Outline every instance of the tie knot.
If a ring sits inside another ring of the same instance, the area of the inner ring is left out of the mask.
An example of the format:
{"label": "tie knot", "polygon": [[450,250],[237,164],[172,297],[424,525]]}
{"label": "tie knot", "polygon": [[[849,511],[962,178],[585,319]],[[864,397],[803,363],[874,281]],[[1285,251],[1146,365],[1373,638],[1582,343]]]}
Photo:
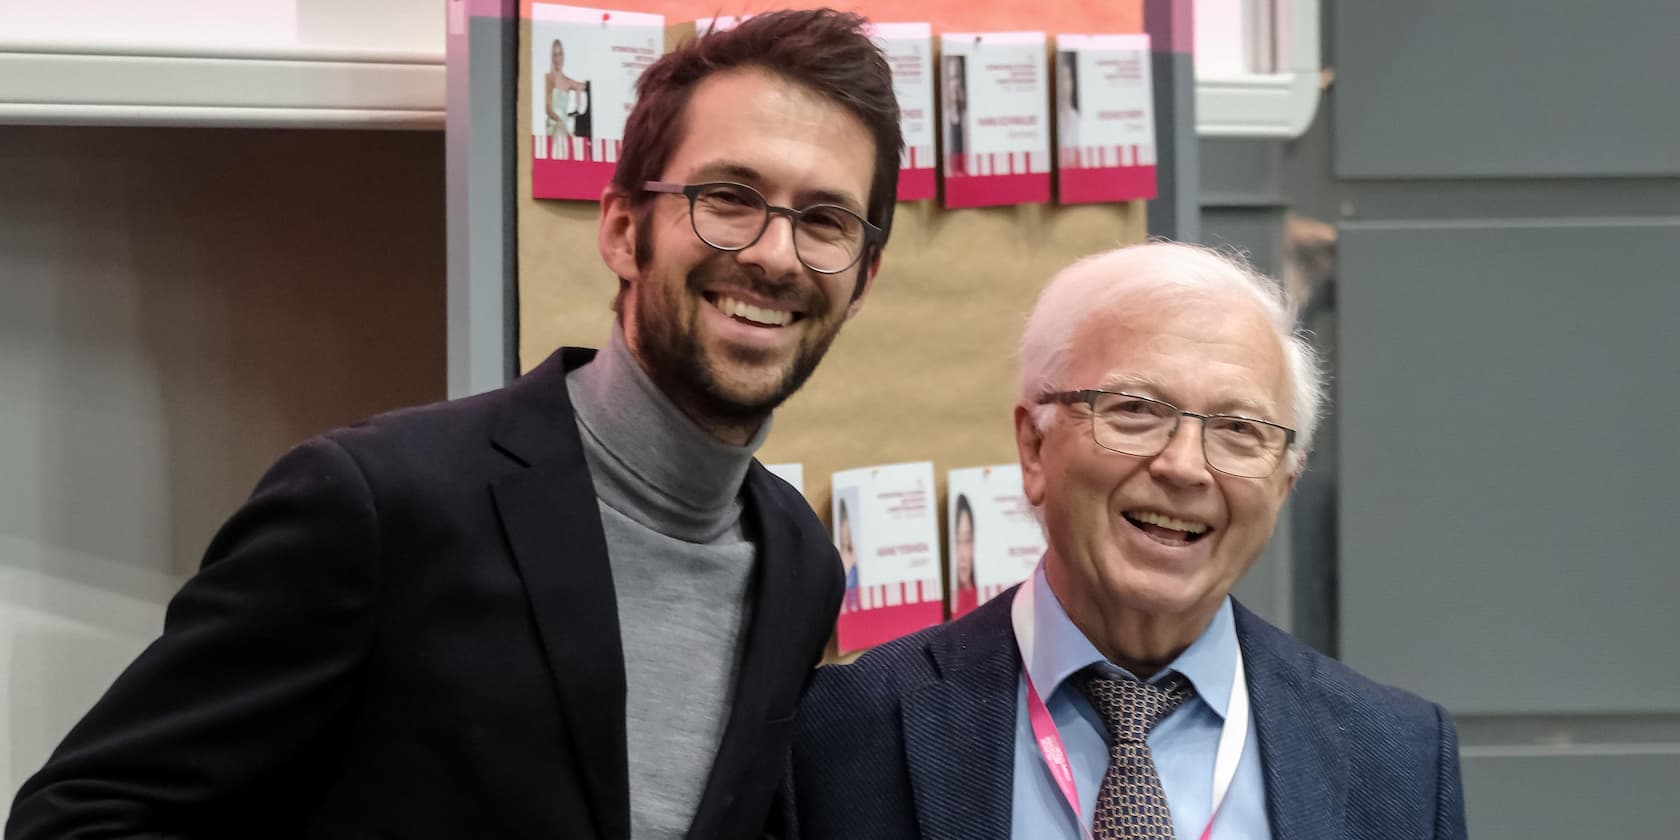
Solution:
{"label": "tie knot", "polygon": [[1094,670],[1086,670],[1075,681],[1103,719],[1115,740],[1142,743],[1157,723],[1194,695],[1194,690],[1186,678],[1176,672],[1169,675],[1157,685],[1126,678],[1105,676]]}

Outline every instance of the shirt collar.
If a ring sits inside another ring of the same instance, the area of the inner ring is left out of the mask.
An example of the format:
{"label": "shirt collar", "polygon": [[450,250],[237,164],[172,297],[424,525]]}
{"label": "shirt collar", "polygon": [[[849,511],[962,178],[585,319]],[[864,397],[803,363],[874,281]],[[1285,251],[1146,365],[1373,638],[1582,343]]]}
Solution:
{"label": "shirt collar", "polygon": [[[1100,663],[1129,677],[1130,673],[1109,663],[1070,619],[1046,581],[1042,561],[1017,592],[1012,607],[1012,620],[1025,670],[1046,700],[1070,677],[1089,666]],[[1227,595],[1203,632],[1163,670],[1149,681],[1154,682],[1175,671],[1190,681],[1198,697],[1223,720],[1230,698],[1231,680],[1238,651],[1231,600]]]}

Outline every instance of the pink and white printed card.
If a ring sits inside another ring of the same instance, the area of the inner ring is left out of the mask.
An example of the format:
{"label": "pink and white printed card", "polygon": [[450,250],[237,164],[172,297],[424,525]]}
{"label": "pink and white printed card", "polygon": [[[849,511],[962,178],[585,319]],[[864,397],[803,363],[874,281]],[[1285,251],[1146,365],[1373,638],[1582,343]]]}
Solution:
{"label": "pink and white printed card", "polygon": [[1000,33],[946,33],[941,36],[940,74],[942,165],[946,207],[954,208],[1048,202],[1051,188],[1051,146],[1046,63],[1046,35],[1041,32],[1004,32]]}
{"label": "pink and white printed card", "polygon": [[1156,194],[1156,147],[1152,93],[1150,39],[1146,34],[1121,35],[1058,35],[1055,68],[1058,161],[1057,192],[1061,204],[1095,203],[1153,198]]}
{"label": "pink and white printed card", "polygon": [[866,649],[940,622],[943,614],[933,468],[930,461],[858,468],[833,474],[832,522],[834,538],[846,576],[846,590],[836,628],[841,653]]}
{"label": "pink and white printed card", "polygon": [[936,117],[934,105],[934,86],[932,28],[930,23],[877,23],[872,26],[874,40],[881,49],[892,71],[894,89],[900,110],[900,121],[905,147],[902,154],[897,193],[897,201],[915,201],[935,198],[937,192],[936,165]]}
{"label": "pink and white printed card", "polygon": [[531,6],[529,55],[533,198],[598,200],[613,174],[621,150],[625,121],[635,101],[635,85],[643,70],[663,54],[665,39],[664,16],[561,5],[538,1]]}
{"label": "pink and white printed card", "polygon": [[947,520],[951,562],[949,584],[951,618],[956,619],[1029,577],[1041,558],[1046,546],[1043,531],[1022,490],[1022,474],[1018,464],[949,470],[947,481]]}

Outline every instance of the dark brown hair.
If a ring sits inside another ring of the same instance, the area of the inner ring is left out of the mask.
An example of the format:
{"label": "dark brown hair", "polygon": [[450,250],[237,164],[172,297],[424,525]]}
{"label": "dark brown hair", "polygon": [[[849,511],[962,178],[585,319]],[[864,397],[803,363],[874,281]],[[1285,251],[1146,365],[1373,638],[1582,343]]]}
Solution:
{"label": "dark brown hair", "polygon": [[890,69],[883,55],[864,31],[864,17],[825,8],[812,10],[784,10],[755,15],[733,29],[709,33],[681,45],[645,69],[637,84],[637,100],[627,120],[621,152],[612,186],[640,208],[650,197],[640,189],[645,181],[658,180],[682,138],[684,109],[696,85],[714,73],[739,68],[757,67],[809,88],[824,98],[848,108],[867,127],[876,145],[875,169],[865,214],[871,223],[890,233],[903,143]]}

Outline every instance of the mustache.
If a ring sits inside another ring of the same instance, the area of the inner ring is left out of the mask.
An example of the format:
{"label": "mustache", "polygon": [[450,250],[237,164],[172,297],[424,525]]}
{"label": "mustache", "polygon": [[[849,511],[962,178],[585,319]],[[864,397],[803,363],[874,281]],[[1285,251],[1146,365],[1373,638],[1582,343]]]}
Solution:
{"label": "mustache", "polygon": [[824,311],[826,296],[817,284],[790,280],[773,280],[748,272],[739,270],[729,254],[719,254],[695,266],[685,278],[688,290],[698,295],[705,291],[719,287],[741,290],[771,302],[779,306],[809,314]]}

